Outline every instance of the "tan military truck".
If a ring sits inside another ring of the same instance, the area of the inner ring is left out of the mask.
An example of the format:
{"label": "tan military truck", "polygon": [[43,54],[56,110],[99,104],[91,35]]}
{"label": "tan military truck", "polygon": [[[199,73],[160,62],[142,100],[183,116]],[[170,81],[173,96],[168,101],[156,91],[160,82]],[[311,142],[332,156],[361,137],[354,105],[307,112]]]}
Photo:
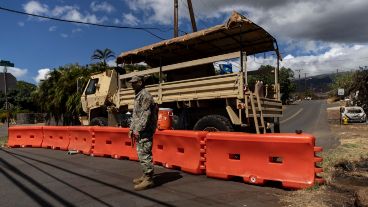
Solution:
{"label": "tan military truck", "polygon": [[[217,131],[252,131],[258,133],[267,133],[273,125],[274,132],[279,132],[279,119],[282,115],[282,104],[280,100],[280,89],[278,81],[279,60],[281,60],[275,38],[262,28],[234,11],[226,23],[203,30],[161,42],[123,53],[117,59],[117,63],[123,68],[130,64],[144,63],[148,65],[150,69],[127,73],[111,70],[92,76],[87,85],[81,98],[83,109],[89,115],[81,118],[83,125],[118,125],[125,126],[129,125],[129,115],[133,108],[135,94],[128,82],[134,75],[158,77],[156,82],[147,83],[146,88],[153,95],[155,100],[161,107],[174,109],[174,129],[187,129]],[[272,51],[276,53],[277,61],[277,68],[274,72],[275,76],[273,91],[268,91],[265,96],[258,92],[252,92],[248,86],[247,56]],[[217,74],[214,63],[229,60],[239,63],[239,70],[226,74]]]}

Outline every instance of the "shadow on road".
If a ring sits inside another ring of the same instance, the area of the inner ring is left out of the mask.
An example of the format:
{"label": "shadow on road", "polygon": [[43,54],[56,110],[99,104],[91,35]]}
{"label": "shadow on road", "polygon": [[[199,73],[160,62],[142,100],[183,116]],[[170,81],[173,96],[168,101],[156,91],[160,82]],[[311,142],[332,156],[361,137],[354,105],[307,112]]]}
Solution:
{"label": "shadow on road", "polygon": [[[0,169],[0,173],[1,173],[13,183],[22,191],[26,194],[29,195],[30,198],[36,202],[41,206],[52,206],[52,204],[48,202],[34,192],[30,189],[17,180],[9,174],[4,170],[1,167]],[[0,159],[2,160],[1,157]]]}
{"label": "shadow on road", "polygon": [[183,176],[178,172],[162,172],[164,173],[155,174],[153,179],[154,179],[155,186],[160,186],[166,183],[168,183],[182,178]]}
{"label": "shadow on road", "polygon": [[[151,201],[163,206],[170,207],[174,207],[174,205],[169,204],[153,198],[134,192],[106,182],[84,175],[80,174],[53,164],[52,164],[36,159],[23,155],[5,150],[4,149],[0,149],[2,151],[12,156],[17,158],[21,157],[52,167],[57,169],[71,174],[88,180],[120,191],[135,196]],[[74,205],[63,199],[51,191],[40,184],[32,178],[26,175],[6,161],[1,158],[0,157],[0,161],[5,164],[5,166],[14,172],[18,174],[26,179],[34,185],[46,193],[53,197],[65,206],[74,206]],[[169,180],[168,178],[166,182],[162,182],[161,185],[164,183],[170,182],[170,178]],[[168,176],[164,175],[165,176],[169,177],[173,177],[173,175]],[[172,178],[171,181],[173,181]],[[175,178],[178,179],[180,178]]]}
{"label": "shadow on road", "polygon": [[[54,192],[44,186],[38,182],[36,180],[25,174],[15,167],[6,161],[4,159],[0,158],[0,162],[2,163],[5,168],[11,171],[16,174],[25,179],[42,191],[54,198],[64,206],[76,206],[61,197]],[[25,186],[17,185],[18,180],[17,182],[13,177],[12,181],[25,192],[29,193]],[[37,199],[34,200],[37,202],[47,202],[38,196]],[[10,175],[7,176],[4,170],[1,169],[1,171],[4,175],[8,177],[8,176],[11,177]],[[32,196],[30,196],[32,199],[33,193]]]}
{"label": "shadow on road", "polygon": [[21,158],[14,155],[10,155],[12,156],[19,160],[20,160],[32,167],[47,175],[69,187],[87,196],[105,206],[113,206],[109,204],[90,194],[68,183],[47,172],[25,160]]}

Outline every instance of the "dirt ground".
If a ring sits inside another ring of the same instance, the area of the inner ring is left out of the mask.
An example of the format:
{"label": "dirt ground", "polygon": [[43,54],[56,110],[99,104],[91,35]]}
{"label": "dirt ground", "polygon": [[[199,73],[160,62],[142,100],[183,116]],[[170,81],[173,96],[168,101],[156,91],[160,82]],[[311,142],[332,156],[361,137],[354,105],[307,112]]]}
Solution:
{"label": "dirt ground", "polygon": [[368,124],[358,124],[356,125],[330,125],[332,132],[334,132],[336,136],[340,138],[341,145],[334,149],[322,153],[318,156],[322,156],[324,160],[322,166],[324,171],[321,175],[326,179],[326,184],[308,189],[304,190],[290,192],[280,198],[281,201],[284,206],[322,207],[333,206],[368,206]]}

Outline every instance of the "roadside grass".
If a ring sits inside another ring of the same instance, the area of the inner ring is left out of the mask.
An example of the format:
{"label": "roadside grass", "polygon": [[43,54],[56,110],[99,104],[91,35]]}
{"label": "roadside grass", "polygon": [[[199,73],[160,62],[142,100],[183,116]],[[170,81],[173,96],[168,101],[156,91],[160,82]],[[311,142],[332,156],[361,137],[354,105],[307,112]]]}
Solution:
{"label": "roadside grass", "polygon": [[323,161],[322,165],[324,172],[320,174],[326,181],[325,185],[317,185],[308,189],[291,192],[280,198],[281,202],[284,206],[309,207],[345,206],[355,202],[351,192],[342,190],[340,187],[350,189],[355,184],[351,183],[339,183],[341,177],[345,179],[351,177],[368,178],[368,172],[361,167],[363,163],[368,163],[368,127],[363,125],[364,126],[344,126],[344,128],[337,126],[336,128],[332,127],[332,129],[340,139],[341,144],[336,148],[320,153],[319,156],[323,157]]}
{"label": "roadside grass", "polygon": [[6,136],[2,137],[0,137],[0,146],[4,146],[7,141],[8,137]]}

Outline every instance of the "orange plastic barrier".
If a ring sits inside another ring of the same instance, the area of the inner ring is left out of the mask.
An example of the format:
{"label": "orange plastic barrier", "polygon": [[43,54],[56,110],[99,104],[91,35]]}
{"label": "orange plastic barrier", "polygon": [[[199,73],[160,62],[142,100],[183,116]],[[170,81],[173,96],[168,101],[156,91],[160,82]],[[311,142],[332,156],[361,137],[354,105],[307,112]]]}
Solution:
{"label": "orange plastic barrier", "polygon": [[314,152],[318,152],[322,148],[315,148],[315,139],[312,135],[306,134],[264,134],[258,135],[254,134],[234,133],[225,133],[219,132],[217,133],[208,133],[206,137],[206,173],[208,177],[213,177],[227,179],[235,176],[240,177],[246,182],[257,184],[262,184],[266,181],[276,181],[281,182],[284,187],[293,189],[306,188],[312,186],[316,183],[324,180],[316,176],[316,174],[322,172],[321,168],[316,167],[315,163],[322,161],[322,158],[316,157]]}
{"label": "orange plastic barrier", "polygon": [[68,131],[68,127],[60,126],[43,126],[43,130],[44,138],[42,143],[42,147],[45,148],[50,148],[54,149],[67,150],[70,141]]}
{"label": "orange plastic barrier", "polygon": [[70,141],[68,148],[68,150],[76,150],[81,153],[89,155],[91,153],[92,145],[92,128],[90,127],[76,126],[70,126],[72,127],[68,127],[68,129]]}
{"label": "orange plastic barrier", "polygon": [[170,130],[164,130],[162,131],[157,131],[154,136],[153,143],[153,159],[155,164],[159,164],[169,168],[179,168],[183,171],[195,174],[203,174],[205,169],[205,165],[204,164],[205,160],[204,155],[206,153],[205,148],[205,139],[207,132],[199,131]]}
{"label": "orange plastic barrier", "polygon": [[92,147],[92,151],[91,156],[110,156],[117,159],[123,158],[127,158],[131,160],[138,160],[138,156],[136,150],[136,146],[132,147],[132,143],[130,138],[128,136],[129,128],[103,127],[99,127],[97,126],[92,128],[94,139],[94,143]]}
{"label": "orange plastic barrier", "polygon": [[168,129],[172,129],[172,123],[173,113],[173,109],[167,108],[159,108],[158,120],[157,124],[158,129],[163,130]]}
{"label": "orange plastic barrier", "polygon": [[9,136],[7,145],[10,147],[41,147],[43,136],[42,126],[28,126],[24,127],[18,126],[13,126],[8,129],[8,132]]}

